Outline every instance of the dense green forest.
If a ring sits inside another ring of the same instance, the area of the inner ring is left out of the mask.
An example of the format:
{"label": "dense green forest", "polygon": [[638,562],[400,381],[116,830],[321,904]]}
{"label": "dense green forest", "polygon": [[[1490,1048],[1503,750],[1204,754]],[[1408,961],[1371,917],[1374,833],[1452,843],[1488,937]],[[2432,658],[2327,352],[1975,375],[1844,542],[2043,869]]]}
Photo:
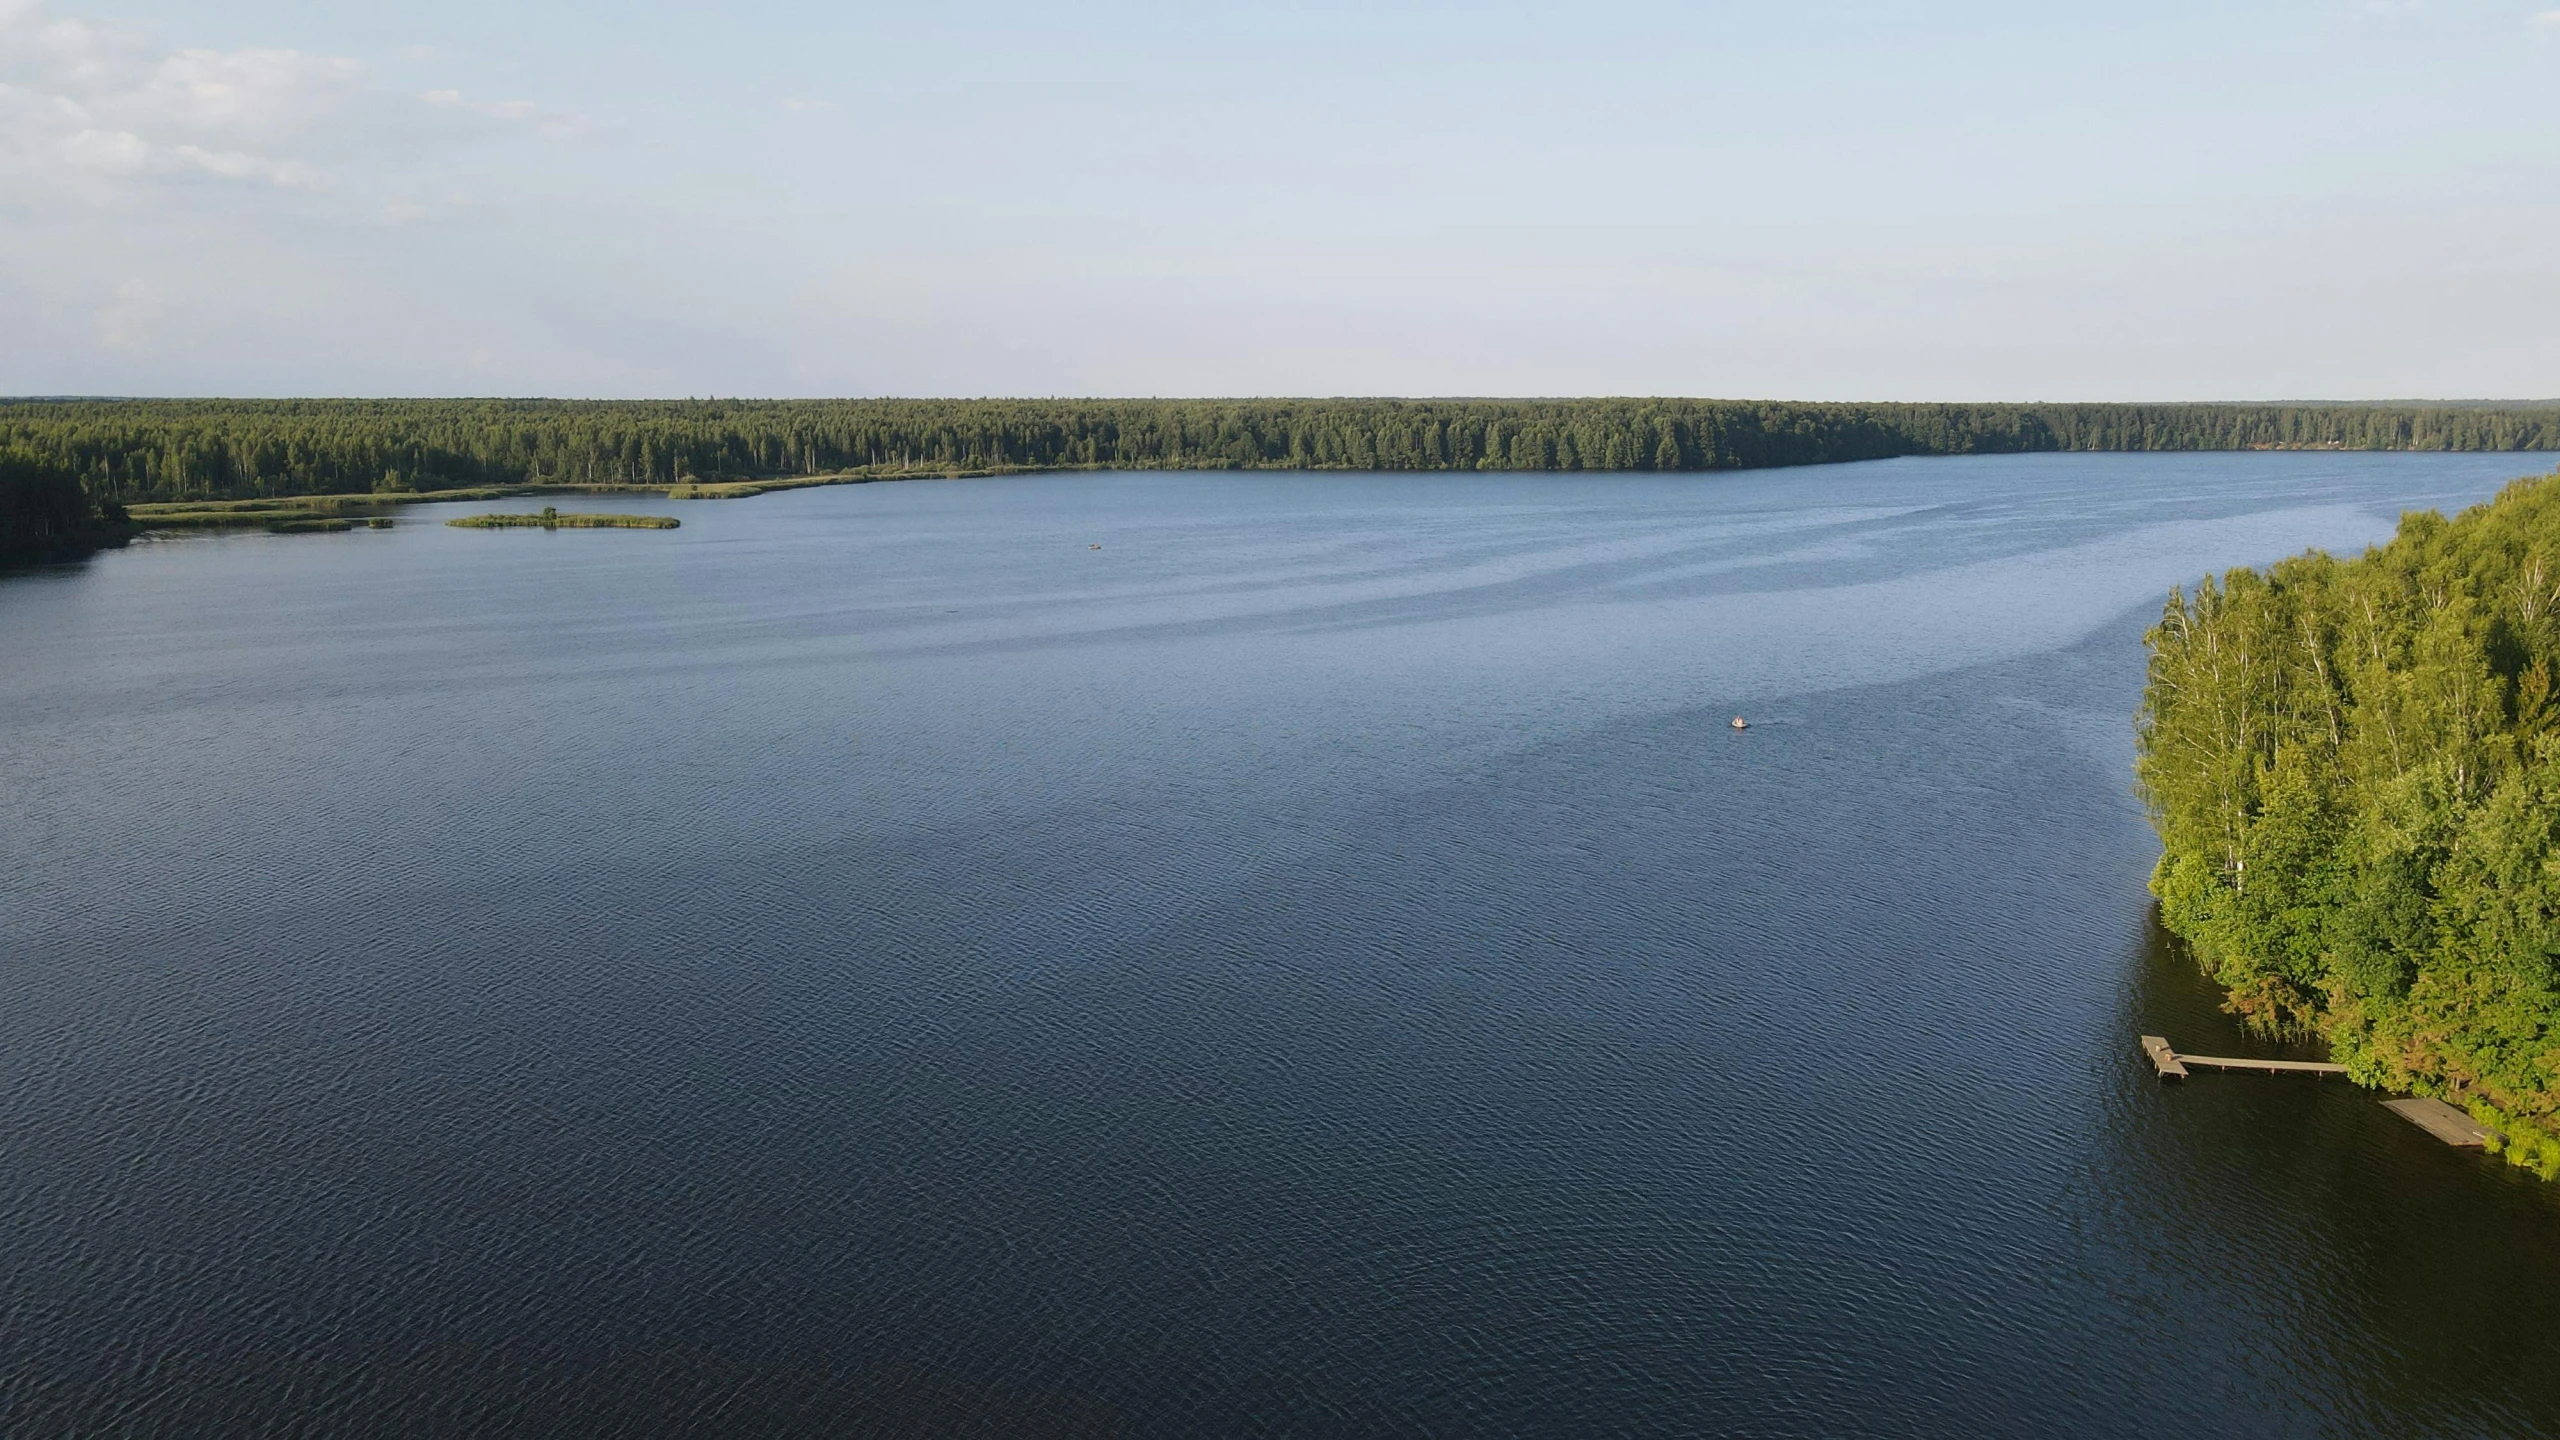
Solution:
{"label": "dense green forest", "polygon": [[2152,641],[2137,774],[2166,848],[2152,882],[2165,919],[2227,988],[2233,1009],[2270,1030],[2322,1036],[2361,1082],[2448,1098],[2505,1134],[2508,1155],[2548,1177],[2560,1175],[2560,705],[2560,475],[2525,481],[2450,521],[2433,512],[2407,514],[2392,542],[2349,562],[2315,552],[2173,596]]}
{"label": "dense green forest", "polygon": [[0,444],[32,450],[72,468],[93,497],[116,502],[168,501],[535,484],[662,484],[846,472],[895,473],[1069,466],[1569,470],[1715,470],[1922,455],[2068,450],[2214,450],[2272,446],[2468,450],[2560,448],[2560,407],[2261,405],[1881,405],[1594,398],[1590,400],[979,400],[585,402],[477,400],[340,401],[0,400]]}
{"label": "dense green forest", "polygon": [[0,444],[0,565],[74,557],[130,537],[122,508],[111,503],[102,506],[85,493],[75,470],[39,453]]}

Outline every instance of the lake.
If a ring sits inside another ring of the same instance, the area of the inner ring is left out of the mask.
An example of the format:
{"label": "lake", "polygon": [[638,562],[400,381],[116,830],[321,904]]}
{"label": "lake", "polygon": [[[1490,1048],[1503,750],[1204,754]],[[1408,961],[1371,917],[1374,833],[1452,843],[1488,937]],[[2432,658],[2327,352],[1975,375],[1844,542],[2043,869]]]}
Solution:
{"label": "lake", "polygon": [[414,507],[385,533],[189,536],[0,581],[0,1434],[1211,1434],[2528,1436],[2560,1434],[2560,1189],[2431,1139],[2343,1083],[2235,1074],[2161,1087],[2134,1042],[2263,1055],[2153,922],[2144,883],[2157,852],[2129,777],[2144,632],[2170,587],[2219,568],[2384,539],[2402,508],[2460,508],[2544,462],[2512,454],[1971,457],[1720,475],[1091,474],[820,488],[740,501],[605,503],[682,517],[678,532],[463,531],[436,522],[491,506]]}

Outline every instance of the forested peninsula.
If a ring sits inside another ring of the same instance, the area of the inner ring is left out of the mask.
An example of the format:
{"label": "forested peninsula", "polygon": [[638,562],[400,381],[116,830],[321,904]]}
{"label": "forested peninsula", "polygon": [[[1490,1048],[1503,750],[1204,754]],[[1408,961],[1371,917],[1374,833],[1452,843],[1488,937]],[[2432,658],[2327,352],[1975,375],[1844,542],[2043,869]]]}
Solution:
{"label": "forested peninsula", "polygon": [[2560,1175],[2560,705],[2560,474],[2522,482],[2450,521],[2434,511],[2403,516],[2396,538],[2352,561],[2314,552],[2173,595],[2156,630],[2140,721],[2138,779],[2165,847],[2152,882],[2164,918],[2227,990],[2232,1009],[2268,1030],[2321,1037],[2361,1083],[2446,1098],[2502,1133],[2508,1157],[2550,1178]]}
{"label": "forested peninsula", "polygon": [[0,566],[77,558],[102,547],[125,543],[135,531],[121,505],[96,500],[86,492],[73,468],[41,454],[0,445]]}
{"label": "forested peninsula", "polygon": [[2270,448],[2528,450],[2560,448],[2560,405],[1886,405],[1659,399],[1503,400],[931,400],[574,402],[541,400],[0,400],[0,441],[68,467],[97,501],[158,503],[481,487],[675,486],[832,475],[860,478],[1073,467],[1445,470],[1720,470],[1913,456],[2051,451],[2176,451]]}

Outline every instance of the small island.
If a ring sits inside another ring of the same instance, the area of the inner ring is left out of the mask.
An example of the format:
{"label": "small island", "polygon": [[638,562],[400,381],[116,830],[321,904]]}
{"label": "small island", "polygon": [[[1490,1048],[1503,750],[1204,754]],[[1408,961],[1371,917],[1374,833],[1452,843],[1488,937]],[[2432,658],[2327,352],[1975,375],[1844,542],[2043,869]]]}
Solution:
{"label": "small island", "polygon": [[2319,1038],[2358,1083],[2445,1100],[2495,1132],[2510,1161],[2560,1178],[2560,703],[2560,474],[2522,481],[2451,520],[2433,511],[2404,515],[2395,539],[2350,561],[2316,551],[2174,595],[2153,631],[2136,773],[2165,849],[2151,881],[2165,926],[2186,940],[2241,1017],[2268,1033]]}
{"label": "small island", "polygon": [[552,506],[537,513],[490,513],[453,519],[446,522],[449,526],[459,528],[572,528],[679,529],[680,521],[672,517],[599,513],[560,513]]}

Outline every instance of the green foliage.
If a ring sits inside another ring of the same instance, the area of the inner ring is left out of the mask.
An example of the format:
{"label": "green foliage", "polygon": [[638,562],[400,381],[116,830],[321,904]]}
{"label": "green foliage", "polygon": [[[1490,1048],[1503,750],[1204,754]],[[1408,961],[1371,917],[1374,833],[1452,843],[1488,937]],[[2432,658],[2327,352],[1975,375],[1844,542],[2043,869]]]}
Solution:
{"label": "green foliage", "polygon": [[590,402],[473,400],[340,401],[0,400],[0,444],[27,448],[71,468],[94,497],[130,502],[378,492],[388,498],[457,487],[698,485],[711,494],[740,482],[1075,467],[1453,470],[1718,470],[1933,454],[2270,448],[2560,449],[2560,408],[2249,405],[1857,405],[1662,399],[1579,400],[972,400]]}
{"label": "green foliage", "polygon": [[76,471],[46,454],[25,448],[0,445],[0,564],[75,557],[105,544],[119,543],[127,531],[122,506],[100,507],[85,494]]}
{"label": "green foliage", "polygon": [[2560,1176],[2560,733],[2552,691],[2560,666],[2560,474],[2521,482],[2451,521],[2431,512],[2406,515],[2394,541],[2346,564],[2316,553],[2172,595],[2152,643],[2136,773],[2165,849],[2152,883],[2165,919],[2226,988],[2232,1010],[2271,1030],[2322,1035],[2362,1082],[2446,1097],[2501,1131],[2511,1160]]}
{"label": "green foliage", "polygon": [[170,502],[135,502],[131,506],[111,505],[118,518],[144,529],[221,528],[265,528],[278,531],[284,523],[303,520],[346,519],[350,529],[359,519],[370,528],[391,528],[392,520],[381,512],[387,507],[416,503],[497,499],[510,491],[494,488],[424,492],[384,492]]}

